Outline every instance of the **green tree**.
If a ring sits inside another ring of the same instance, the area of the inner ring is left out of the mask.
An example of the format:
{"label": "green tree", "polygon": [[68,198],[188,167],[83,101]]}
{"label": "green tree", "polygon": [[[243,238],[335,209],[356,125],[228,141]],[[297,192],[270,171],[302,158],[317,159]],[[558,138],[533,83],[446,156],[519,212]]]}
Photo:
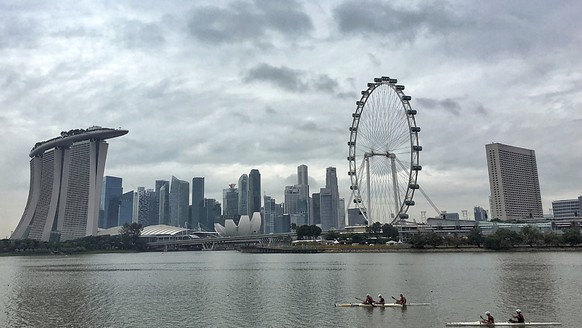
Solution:
{"label": "green tree", "polygon": [[305,239],[303,238],[309,236],[309,228],[307,225],[303,225],[298,227],[295,229],[297,235],[297,239],[300,240]]}
{"label": "green tree", "polygon": [[382,225],[382,236],[390,238],[393,240],[397,240],[399,237],[399,233],[398,229],[391,224],[385,223],[387,224]]}
{"label": "green tree", "polygon": [[546,245],[555,246],[560,246],[561,240],[561,236],[554,232],[547,232],[543,234],[543,240]]}
{"label": "green tree", "polygon": [[321,235],[322,231],[323,230],[319,227],[315,225],[310,225],[309,228],[310,236],[311,236],[316,239]]}
{"label": "green tree", "polygon": [[566,229],[562,235],[561,239],[562,243],[569,244],[570,246],[574,246],[579,244],[582,243],[582,237],[579,228],[568,228],[570,229]]}
{"label": "green tree", "polygon": [[140,250],[144,248],[145,244],[140,238],[142,228],[142,224],[134,223],[128,224],[130,223],[125,223],[120,230],[121,239],[125,249]]}
{"label": "green tree", "polygon": [[336,239],[340,238],[340,233],[334,230],[330,230],[326,233],[325,238],[327,240],[338,240]]}
{"label": "green tree", "polygon": [[292,231],[296,231],[297,227],[297,224],[296,223],[292,223],[291,225],[291,229]]}
{"label": "green tree", "polygon": [[364,243],[367,239],[366,235],[364,234],[359,233],[355,233],[351,235],[352,243],[356,243],[360,244]]}
{"label": "green tree", "polygon": [[543,240],[543,236],[539,229],[531,225],[526,225],[528,226],[524,226],[520,231],[520,234],[524,242],[528,244],[531,248],[533,245],[538,243]]}
{"label": "green tree", "polygon": [[474,227],[469,233],[467,240],[468,243],[472,245],[476,245],[477,247],[481,247],[481,246],[484,242],[484,237],[481,231],[478,227]]}
{"label": "green tree", "polygon": [[507,229],[499,229],[492,234],[486,237],[483,244],[487,248],[496,250],[507,249],[511,248],[520,242],[521,242],[521,236],[517,232]]}
{"label": "green tree", "polygon": [[423,249],[427,244],[427,242],[426,233],[416,233],[411,236],[409,243],[410,243],[412,248],[414,248]]}
{"label": "green tree", "polygon": [[442,245],[444,241],[443,237],[436,233],[432,231],[426,234],[426,243],[429,245],[434,247],[435,248],[438,246]]}
{"label": "green tree", "polygon": [[464,243],[464,239],[461,238],[455,234],[451,235],[447,235],[444,239],[445,243],[450,246],[455,246],[453,247],[457,248]]}
{"label": "green tree", "polygon": [[368,233],[372,233],[375,237],[378,237],[382,231],[382,225],[380,222],[376,222],[366,228],[366,230]]}

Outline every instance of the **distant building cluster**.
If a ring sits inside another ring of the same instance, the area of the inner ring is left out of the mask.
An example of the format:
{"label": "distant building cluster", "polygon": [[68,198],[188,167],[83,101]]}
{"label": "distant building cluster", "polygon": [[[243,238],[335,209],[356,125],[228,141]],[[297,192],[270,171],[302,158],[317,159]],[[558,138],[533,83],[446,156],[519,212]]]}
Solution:
{"label": "distant building cluster", "polygon": [[[142,187],[124,193],[121,177],[103,176],[108,145],[104,140],[127,134],[128,130],[92,127],[87,129],[71,130],[49,140],[36,143],[30,153],[30,191],[23,215],[11,238],[50,241],[63,241],[96,234],[98,229],[108,229],[128,223],[138,223],[145,226],[161,225],[179,227],[204,232],[217,232],[222,235],[283,233],[291,231],[293,226],[317,225],[324,231],[344,228],[346,224],[346,208],[344,199],[340,198],[336,167],[326,168],[325,186],[310,194],[308,167],[304,165],[297,166],[297,183],[283,188],[284,200],[280,202],[261,192],[261,175],[258,169],[252,169],[222,191],[222,200],[206,198],[204,190],[205,177],[193,177],[191,182],[173,177],[169,180],[156,180],[153,189]],[[478,206],[474,208],[474,221],[534,219],[543,218],[541,195],[535,154],[532,150],[496,143],[485,145],[490,186],[490,211]],[[582,207],[582,195],[575,199],[557,200],[552,203],[554,219],[579,218]],[[357,208],[349,208],[347,212],[347,225],[352,226],[369,224]],[[427,222],[456,221],[468,221],[468,215],[465,209],[461,219],[458,213],[442,212],[439,218],[429,218]]]}
{"label": "distant building cluster", "polygon": [[[188,181],[172,177],[171,181],[163,180],[156,180],[154,189],[139,187],[137,191],[123,192],[121,177],[104,176],[99,219],[99,228],[106,229],[128,222],[136,222],[146,226],[160,224],[210,232],[215,231],[223,235],[230,235],[234,233],[277,233],[290,232],[293,225],[318,225],[324,230],[343,228],[345,219],[344,201],[339,196],[336,168],[330,166],[326,171],[326,187],[320,189],[318,193],[309,194],[308,169],[307,165],[300,165],[297,169],[297,184],[284,187],[284,201],[278,204],[273,197],[267,195],[261,196],[261,175],[258,169],[253,169],[247,174],[242,174],[238,180],[238,184],[233,183],[223,190],[221,201],[204,197],[204,177],[193,177],[191,190]],[[260,222],[258,229],[247,229],[250,223],[254,226]],[[258,222],[256,214],[260,214]]]}

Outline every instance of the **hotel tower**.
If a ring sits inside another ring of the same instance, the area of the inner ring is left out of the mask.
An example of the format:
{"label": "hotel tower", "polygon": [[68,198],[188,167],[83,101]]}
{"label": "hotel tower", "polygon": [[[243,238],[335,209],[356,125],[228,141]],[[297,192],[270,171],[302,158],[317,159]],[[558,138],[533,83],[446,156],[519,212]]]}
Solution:
{"label": "hotel tower", "polygon": [[38,142],[30,152],[30,182],[29,195],[23,215],[10,239],[32,239],[46,241],[62,241],[74,239],[96,234],[98,226],[100,199],[108,145],[104,140],[128,134],[128,130],[104,128],[97,126],[86,129],[78,129],[61,132],[60,136],[46,141]]}
{"label": "hotel tower", "polygon": [[523,218],[542,218],[543,216],[541,195],[535,154],[534,150],[527,149],[496,143],[486,144],[486,152],[490,185],[490,217],[493,219],[507,220]]}

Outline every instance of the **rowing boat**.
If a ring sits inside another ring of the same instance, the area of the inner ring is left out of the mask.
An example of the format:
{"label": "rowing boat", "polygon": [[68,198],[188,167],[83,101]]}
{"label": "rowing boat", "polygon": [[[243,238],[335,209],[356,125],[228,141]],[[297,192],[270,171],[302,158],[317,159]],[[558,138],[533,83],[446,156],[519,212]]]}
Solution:
{"label": "rowing boat", "polygon": [[454,322],[446,323],[446,327],[513,327],[511,326],[521,327],[532,326],[530,327],[545,326],[556,326],[561,325],[561,323],[555,322],[537,322],[515,323],[506,322],[492,323],[484,323],[480,321],[476,321],[472,322]]}
{"label": "rowing boat", "polygon": [[400,308],[410,306],[426,306],[431,304],[429,303],[408,303],[404,306],[400,304],[391,303],[381,304],[376,304],[370,305],[372,304],[354,303],[336,303],[335,306],[338,307],[369,307],[367,308],[376,307],[382,308],[391,307],[396,307]]}

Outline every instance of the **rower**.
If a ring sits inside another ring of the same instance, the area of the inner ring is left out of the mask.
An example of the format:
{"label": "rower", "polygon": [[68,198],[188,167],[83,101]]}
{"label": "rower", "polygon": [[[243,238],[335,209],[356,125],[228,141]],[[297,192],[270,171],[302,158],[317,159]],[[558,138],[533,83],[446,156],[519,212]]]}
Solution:
{"label": "rower", "polygon": [[385,304],[385,300],[380,293],[378,296],[379,300],[376,302],[375,303],[375,304],[379,304],[383,305]]}
{"label": "rower", "polygon": [[363,303],[364,304],[368,304],[373,305],[375,303],[372,297],[368,294],[367,294],[366,298]]}
{"label": "rower", "polygon": [[520,309],[516,309],[515,311],[517,314],[512,316],[514,317],[511,319],[509,319],[509,322],[516,323],[525,323],[525,319]]}
{"label": "rower", "polygon": [[486,317],[485,320],[482,316],[481,318],[483,323],[485,323],[489,324],[494,323],[494,318],[489,311],[486,311],[485,313]]}
{"label": "rower", "polygon": [[400,294],[400,298],[394,302],[397,304],[406,305],[406,298],[402,295],[404,294]]}

